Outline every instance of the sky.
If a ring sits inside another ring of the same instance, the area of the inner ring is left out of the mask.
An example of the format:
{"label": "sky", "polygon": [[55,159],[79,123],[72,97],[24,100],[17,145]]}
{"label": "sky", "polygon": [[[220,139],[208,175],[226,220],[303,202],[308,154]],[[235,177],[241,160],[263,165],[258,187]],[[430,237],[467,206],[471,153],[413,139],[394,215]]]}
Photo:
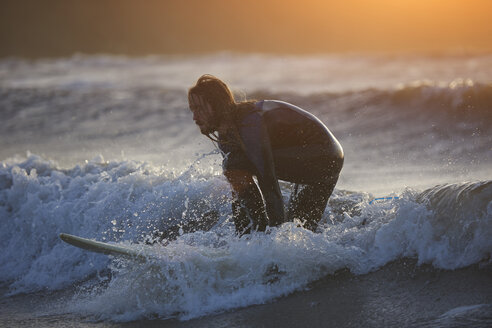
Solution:
{"label": "sky", "polygon": [[105,53],[130,55],[207,53],[221,51],[275,53],[284,54],[341,53],[463,53],[492,51],[492,0],[249,0],[15,0],[0,0],[0,57],[49,57],[68,56],[75,53]]}

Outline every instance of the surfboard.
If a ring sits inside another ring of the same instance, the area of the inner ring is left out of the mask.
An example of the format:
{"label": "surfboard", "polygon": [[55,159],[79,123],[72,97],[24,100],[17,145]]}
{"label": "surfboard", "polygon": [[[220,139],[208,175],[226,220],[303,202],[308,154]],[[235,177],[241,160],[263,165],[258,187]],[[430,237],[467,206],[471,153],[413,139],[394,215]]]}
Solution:
{"label": "surfboard", "polygon": [[61,233],[59,236],[63,241],[76,247],[87,250],[93,252],[116,256],[121,256],[143,261],[146,261],[148,258],[142,250],[140,249],[131,248],[127,246],[117,245],[93,240],[76,236],[71,234]]}

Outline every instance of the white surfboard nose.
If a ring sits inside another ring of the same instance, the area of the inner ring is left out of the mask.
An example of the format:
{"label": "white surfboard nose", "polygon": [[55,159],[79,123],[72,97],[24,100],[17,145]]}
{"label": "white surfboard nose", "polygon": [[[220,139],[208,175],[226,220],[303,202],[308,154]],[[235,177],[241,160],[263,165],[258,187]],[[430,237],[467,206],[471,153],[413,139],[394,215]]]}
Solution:
{"label": "white surfboard nose", "polygon": [[127,257],[141,261],[147,261],[149,256],[146,255],[141,247],[137,247],[133,248],[132,247],[106,243],[93,240],[64,233],[60,233],[59,237],[65,242],[76,247],[87,250],[93,252],[109,255],[116,256],[122,256]]}

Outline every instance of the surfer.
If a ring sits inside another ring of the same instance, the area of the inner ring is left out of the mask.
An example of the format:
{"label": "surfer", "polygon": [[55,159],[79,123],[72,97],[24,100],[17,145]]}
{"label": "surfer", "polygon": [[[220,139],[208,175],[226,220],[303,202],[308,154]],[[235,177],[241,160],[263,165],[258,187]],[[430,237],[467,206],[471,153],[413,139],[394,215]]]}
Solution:
{"label": "surfer", "polygon": [[[194,86],[188,92],[189,105],[195,122],[202,133],[217,144],[223,155],[223,172],[231,186],[233,196],[232,211],[237,234],[242,235],[253,230],[264,231],[267,226],[277,226],[285,222],[300,219],[304,227],[314,231],[325,209],[339,176],[344,160],[342,147],[330,131],[318,118],[304,110],[289,103],[275,100],[250,101],[236,102],[231,91],[225,83],[216,77],[207,74],[200,77]],[[278,180],[282,180],[295,183],[285,214],[283,200]]]}

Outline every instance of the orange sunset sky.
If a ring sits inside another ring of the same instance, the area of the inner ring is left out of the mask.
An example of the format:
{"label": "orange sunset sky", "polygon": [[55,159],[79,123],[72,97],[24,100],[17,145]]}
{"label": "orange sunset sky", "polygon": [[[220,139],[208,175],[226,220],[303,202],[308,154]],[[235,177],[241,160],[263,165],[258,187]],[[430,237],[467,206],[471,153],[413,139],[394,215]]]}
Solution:
{"label": "orange sunset sky", "polygon": [[447,53],[492,52],[492,0],[269,0],[173,0],[1,0],[0,5],[0,57],[15,56],[36,57],[66,56],[75,53],[107,53],[133,55],[204,53],[219,51],[254,52],[297,54],[345,52],[360,53],[374,52],[405,53]]}

